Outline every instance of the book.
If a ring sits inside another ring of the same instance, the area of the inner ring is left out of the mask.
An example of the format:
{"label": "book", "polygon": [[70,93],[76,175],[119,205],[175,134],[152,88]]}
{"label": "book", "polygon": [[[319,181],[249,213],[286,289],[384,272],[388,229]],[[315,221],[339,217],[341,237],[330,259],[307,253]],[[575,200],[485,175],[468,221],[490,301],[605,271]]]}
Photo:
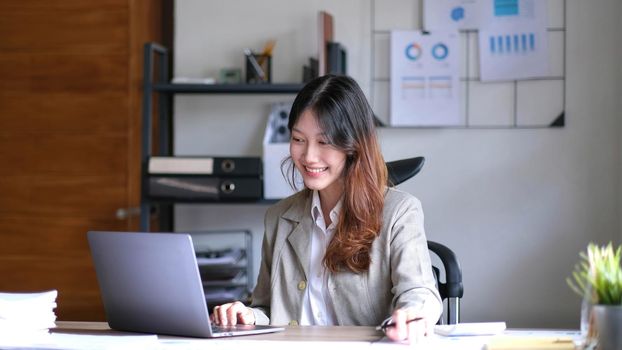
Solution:
{"label": "book", "polygon": [[259,178],[247,178],[200,176],[152,176],[148,178],[147,188],[147,192],[150,197],[154,199],[170,200],[207,201],[246,200],[257,200],[262,198],[262,187],[263,181]]}
{"label": "book", "polygon": [[260,157],[226,157],[176,156],[174,157],[160,156],[149,157],[147,171],[150,174],[167,174],[190,175],[222,175],[258,177],[262,174],[262,163]]}

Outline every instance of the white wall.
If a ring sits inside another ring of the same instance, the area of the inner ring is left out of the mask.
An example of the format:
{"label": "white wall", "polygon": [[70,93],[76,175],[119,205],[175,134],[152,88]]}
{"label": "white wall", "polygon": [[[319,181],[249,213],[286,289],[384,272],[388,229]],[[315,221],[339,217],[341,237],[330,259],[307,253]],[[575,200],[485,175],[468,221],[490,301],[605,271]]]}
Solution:
{"label": "white wall", "polygon": [[[618,109],[618,119],[622,119],[622,98],[619,97],[617,111]],[[617,39],[619,40],[617,57],[622,57],[622,35]],[[620,211],[618,216],[622,218],[622,186],[619,186],[620,194],[619,209]],[[622,96],[622,79],[617,79],[617,90]],[[618,5],[620,6],[619,13],[618,24],[622,27],[622,5]],[[621,177],[621,184],[622,182],[622,152],[620,152],[621,160],[619,166]],[[620,228],[619,241],[622,241],[622,220],[620,220]],[[622,63],[618,68],[618,76],[622,78]],[[622,122],[619,122],[620,128],[620,134],[622,139]],[[622,141],[620,141],[619,149],[622,151]]]}
{"label": "white wall", "polygon": [[[622,196],[620,103],[622,70],[619,48],[611,43],[620,43],[622,10],[619,0],[567,0],[566,127],[558,129],[381,129],[380,134],[386,160],[422,155],[427,159],[423,172],[400,187],[420,198],[425,206],[427,238],[445,243],[455,250],[462,263],[466,293],[462,305],[463,321],[506,320],[511,327],[578,327],[579,300],[564,283],[579,255],[589,241],[603,242],[621,237],[620,200]],[[239,0],[222,2],[183,0],[176,3],[175,70],[177,76],[216,76],[220,67],[243,66],[242,47],[260,49],[268,39],[278,39],[273,64],[275,82],[301,81],[301,67],[316,50],[316,15],[319,8],[331,12],[336,18],[336,39],[346,45],[350,57],[349,71],[369,94],[370,87],[371,25],[372,0],[306,1],[267,0],[260,2]],[[249,96],[245,95],[215,96],[176,96],[175,107],[175,150],[177,154],[226,155],[261,155],[262,132],[272,101],[292,100],[292,95]],[[263,229],[264,205],[183,205],[176,209],[177,230],[249,228],[254,232],[254,242],[258,250]],[[405,16],[399,9],[404,0],[392,0],[397,16]],[[564,2],[555,0],[552,6],[561,6]]]}

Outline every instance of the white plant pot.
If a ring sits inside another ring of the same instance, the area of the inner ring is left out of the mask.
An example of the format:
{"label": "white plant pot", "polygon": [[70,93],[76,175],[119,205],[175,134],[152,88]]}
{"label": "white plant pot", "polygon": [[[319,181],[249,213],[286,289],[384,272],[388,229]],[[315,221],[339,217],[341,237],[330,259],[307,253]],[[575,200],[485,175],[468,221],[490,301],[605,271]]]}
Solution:
{"label": "white plant pot", "polygon": [[598,350],[618,350],[622,349],[622,306],[602,305],[594,305],[592,311],[594,315],[596,328],[598,335]]}

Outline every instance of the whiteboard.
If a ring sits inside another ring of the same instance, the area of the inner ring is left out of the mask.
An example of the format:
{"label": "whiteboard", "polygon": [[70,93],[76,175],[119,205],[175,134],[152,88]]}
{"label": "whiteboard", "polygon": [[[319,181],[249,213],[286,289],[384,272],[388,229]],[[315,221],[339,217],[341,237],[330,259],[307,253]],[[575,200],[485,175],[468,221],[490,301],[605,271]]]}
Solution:
{"label": "whiteboard", "polygon": [[[460,122],[451,128],[538,128],[561,127],[565,125],[564,109],[566,94],[565,67],[566,31],[566,0],[547,0],[548,6],[547,33],[550,50],[549,59],[550,74],[546,77],[500,82],[482,82],[479,76],[478,29],[459,29],[459,37],[461,54],[460,71]],[[372,50],[370,100],[378,119],[386,125],[390,125],[390,34],[392,30],[423,30],[423,0],[396,0],[392,1],[372,0],[371,27],[371,46]]]}

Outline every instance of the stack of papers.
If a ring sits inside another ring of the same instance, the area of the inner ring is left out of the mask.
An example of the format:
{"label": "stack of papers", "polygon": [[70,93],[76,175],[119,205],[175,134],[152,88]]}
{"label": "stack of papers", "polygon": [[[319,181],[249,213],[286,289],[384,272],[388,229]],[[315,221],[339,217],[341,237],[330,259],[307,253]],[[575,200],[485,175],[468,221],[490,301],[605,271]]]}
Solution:
{"label": "stack of papers", "polygon": [[35,293],[0,293],[0,337],[3,345],[10,344],[19,344],[23,342],[30,342],[36,339],[49,335],[49,329],[55,327],[56,316],[53,310],[57,307],[56,298],[58,293],[55,289],[50,291]]}
{"label": "stack of papers", "polygon": [[235,265],[241,260],[245,253],[243,249],[235,248],[237,249],[228,249],[216,251],[198,252],[196,254],[197,264],[200,266],[208,266],[231,265]]}

